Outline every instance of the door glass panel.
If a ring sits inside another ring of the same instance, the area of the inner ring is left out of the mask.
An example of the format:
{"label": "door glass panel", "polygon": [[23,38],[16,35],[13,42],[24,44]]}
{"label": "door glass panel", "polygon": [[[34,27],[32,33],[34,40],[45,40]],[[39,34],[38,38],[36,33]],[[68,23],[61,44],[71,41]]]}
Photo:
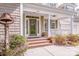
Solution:
{"label": "door glass panel", "polygon": [[58,24],[57,20],[51,20],[50,25],[51,23],[51,29],[57,29],[58,25]]}
{"label": "door glass panel", "polygon": [[30,30],[29,28],[30,32],[31,37],[32,36],[36,35],[36,19],[30,19],[29,22],[30,22],[29,26],[30,24]]}
{"label": "door glass panel", "polygon": [[28,20],[26,20],[26,26],[27,30],[26,28],[26,34],[28,34]]}
{"label": "door glass panel", "polygon": [[37,20],[37,26],[38,24],[37,28],[38,26],[37,30],[38,28],[37,32],[39,33],[39,20]]}

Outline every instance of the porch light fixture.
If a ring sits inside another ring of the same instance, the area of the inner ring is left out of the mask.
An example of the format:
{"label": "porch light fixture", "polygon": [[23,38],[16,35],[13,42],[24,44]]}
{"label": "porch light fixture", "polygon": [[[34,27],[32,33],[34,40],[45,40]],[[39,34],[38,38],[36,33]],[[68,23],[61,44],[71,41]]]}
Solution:
{"label": "porch light fixture", "polygon": [[0,18],[0,24],[4,25],[5,34],[4,45],[5,50],[5,54],[6,56],[6,52],[9,47],[9,37],[8,39],[9,35],[9,30],[8,32],[9,28],[9,24],[12,24],[14,21],[10,14],[8,13],[3,13]]}

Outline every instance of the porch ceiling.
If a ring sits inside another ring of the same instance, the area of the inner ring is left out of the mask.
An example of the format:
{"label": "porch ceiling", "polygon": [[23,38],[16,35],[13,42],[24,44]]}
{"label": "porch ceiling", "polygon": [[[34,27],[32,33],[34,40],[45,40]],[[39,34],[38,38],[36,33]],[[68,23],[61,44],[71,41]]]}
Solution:
{"label": "porch ceiling", "polygon": [[[41,13],[37,11],[38,12],[30,11],[24,11],[24,14],[34,16],[45,16],[43,17],[48,18],[48,15],[50,14]],[[53,20],[57,19],[56,20],[64,18],[67,18],[71,16],[68,16],[56,13],[51,13],[51,19],[55,19]],[[55,16],[55,17],[54,18],[54,16]]]}
{"label": "porch ceiling", "polygon": [[20,4],[18,3],[0,3],[0,6],[7,6],[5,7],[9,6],[7,7],[13,7],[20,6]]}
{"label": "porch ceiling", "polygon": [[74,13],[77,13],[75,12],[66,10],[58,9],[60,8],[56,8],[50,7],[52,8],[44,6],[38,3],[39,4],[31,3],[27,3],[29,4],[25,4],[23,5],[24,9],[25,10],[29,8],[30,9],[34,10],[45,11],[49,13],[53,13],[51,12],[56,13],[58,13],[70,16]]}

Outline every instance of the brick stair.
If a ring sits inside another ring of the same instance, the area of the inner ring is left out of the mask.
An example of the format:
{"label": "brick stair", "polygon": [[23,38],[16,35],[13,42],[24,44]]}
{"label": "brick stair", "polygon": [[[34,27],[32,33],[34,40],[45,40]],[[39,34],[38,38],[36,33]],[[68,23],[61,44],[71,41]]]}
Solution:
{"label": "brick stair", "polygon": [[36,39],[28,39],[28,48],[32,48],[44,46],[51,45],[50,40],[48,40],[45,38],[46,39],[42,38],[38,38]]}

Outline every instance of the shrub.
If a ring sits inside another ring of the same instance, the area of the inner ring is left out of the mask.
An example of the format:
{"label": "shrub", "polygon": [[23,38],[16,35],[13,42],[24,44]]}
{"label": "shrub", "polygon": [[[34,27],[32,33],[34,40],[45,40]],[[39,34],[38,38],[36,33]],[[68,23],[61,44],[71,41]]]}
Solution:
{"label": "shrub", "polygon": [[8,49],[7,52],[7,56],[23,56],[25,51],[27,50],[26,46],[21,46],[23,47],[18,47],[14,49]]}
{"label": "shrub", "polygon": [[77,42],[78,42],[79,36],[74,34],[71,34],[67,36],[68,41]]}
{"label": "shrub", "polygon": [[56,44],[61,45],[65,45],[66,44],[66,40],[64,36],[60,35],[56,35],[55,38],[55,40]]}
{"label": "shrub", "polygon": [[65,45],[78,46],[79,44],[79,36],[75,34],[72,34],[68,35],[58,35],[49,37],[48,40],[50,40],[51,43],[61,45]]}
{"label": "shrub", "polygon": [[9,43],[11,49],[13,49],[17,47],[19,47],[25,44],[26,40],[23,36],[15,34],[16,35],[12,35]]}
{"label": "shrub", "polygon": [[[0,53],[1,56],[17,56],[25,54],[24,53],[27,49],[27,42],[25,38],[25,37],[22,36],[17,34],[15,34],[11,36],[10,39],[9,43],[9,47],[5,52],[5,46],[3,50],[2,48],[2,51]],[[4,45],[4,44],[3,43],[3,45]]]}
{"label": "shrub", "polygon": [[79,43],[75,42],[71,42],[71,45],[74,46],[78,46],[79,44]]}
{"label": "shrub", "polygon": [[10,38],[10,42],[9,43],[10,47],[7,51],[7,55],[12,56],[22,55],[27,49],[27,44],[26,46],[27,41],[26,43],[26,38],[20,35],[16,34],[12,35]]}
{"label": "shrub", "polygon": [[42,32],[42,36],[45,37],[49,36],[48,35],[48,33],[46,32]]}

